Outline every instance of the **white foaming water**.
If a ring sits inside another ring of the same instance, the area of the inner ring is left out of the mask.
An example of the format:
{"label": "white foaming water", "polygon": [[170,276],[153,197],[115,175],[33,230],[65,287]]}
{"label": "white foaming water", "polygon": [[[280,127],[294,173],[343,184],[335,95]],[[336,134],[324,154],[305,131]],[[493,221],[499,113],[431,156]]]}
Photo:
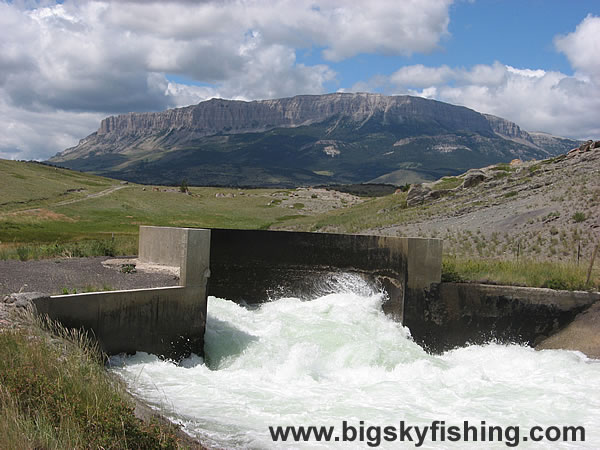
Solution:
{"label": "white foaming water", "polygon": [[[306,443],[273,442],[268,426],[324,425],[337,427],[334,436],[341,435],[342,420],[359,429],[361,419],[368,426],[397,426],[402,419],[408,425],[428,426],[435,420],[444,420],[447,427],[469,421],[471,425],[521,426],[521,437],[533,426],[585,426],[587,442],[520,442],[519,447],[544,448],[600,448],[600,361],[588,359],[580,353],[561,351],[537,351],[521,346],[491,344],[457,349],[438,356],[428,354],[410,339],[410,332],[381,313],[382,294],[371,291],[356,278],[344,277],[337,292],[308,301],[287,298],[267,303],[256,309],[248,309],[226,300],[209,297],[205,343],[206,361],[194,355],[178,366],[144,353],[125,358],[112,358],[113,369],[125,378],[130,390],[160,410],[206,444],[220,448],[324,448],[335,446],[347,448],[367,448],[367,436],[363,442],[331,443],[311,441]],[[466,442],[440,442],[427,438],[421,448],[465,448]],[[505,443],[472,443],[468,446],[482,448],[507,448]],[[397,448],[399,443],[381,441],[381,448]]]}

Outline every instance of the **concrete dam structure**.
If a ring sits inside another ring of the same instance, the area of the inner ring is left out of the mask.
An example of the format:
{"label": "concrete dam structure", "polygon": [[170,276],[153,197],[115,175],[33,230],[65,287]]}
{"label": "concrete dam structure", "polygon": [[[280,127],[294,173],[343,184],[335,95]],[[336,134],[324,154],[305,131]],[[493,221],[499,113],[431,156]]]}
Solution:
{"label": "concrete dam structure", "polygon": [[87,329],[96,337],[102,349],[108,354],[146,352],[173,359],[179,359],[192,353],[203,355],[208,295],[250,305],[288,296],[310,298],[325,292],[332,277],[345,273],[356,274],[388,295],[382,307],[385,313],[409,328],[414,341],[433,352],[439,352],[467,343],[480,343],[492,338],[533,345],[563,328],[579,313],[600,299],[600,294],[469,284],[441,283],[442,240],[434,239],[249,230],[202,229],[140,226],[138,261],[180,268],[180,286],[161,288],[103,292],[43,297],[34,300],[37,312],[59,321],[66,327]]}

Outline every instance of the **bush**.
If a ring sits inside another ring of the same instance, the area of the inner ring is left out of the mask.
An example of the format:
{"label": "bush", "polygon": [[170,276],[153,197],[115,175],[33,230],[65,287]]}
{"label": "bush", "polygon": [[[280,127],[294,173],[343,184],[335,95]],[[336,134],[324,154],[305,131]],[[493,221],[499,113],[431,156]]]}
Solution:
{"label": "bush", "polygon": [[454,260],[444,259],[442,263],[442,267],[441,282],[463,282],[466,280],[458,273]]}
{"label": "bush", "polygon": [[557,278],[551,278],[543,282],[541,287],[546,288],[547,288],[558,290],[569,290],[570,288],[569,284],[566,280]]}
{"label": "bush", "polygon": [[586,216],[584,213],[580,212],[576,212],[572,217],[573,221],[577,223],[583,222],[586,220]]}
{"label": "bush", "polygon": [[180,185],[180,192],[185,193],[187,193],[189,190],[188,182],[187,179],[183,179]]}

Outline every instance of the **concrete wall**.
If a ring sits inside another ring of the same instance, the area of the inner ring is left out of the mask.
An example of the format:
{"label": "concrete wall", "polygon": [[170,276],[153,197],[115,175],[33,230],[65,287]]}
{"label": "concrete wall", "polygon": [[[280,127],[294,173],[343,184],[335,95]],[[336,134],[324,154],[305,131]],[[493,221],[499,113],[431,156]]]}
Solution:
{"label": "concrete wall", "polygon": [[140,260],[157,264],[180,266],[180,287],[99,292],[69,295],[62,295],[34,300],[38,314],[45,314],[70,328],[83,328],[91,331],[97,339],[102,349],[108,354],[129,353],[143,351],[174,359],[186,356],[192,352],[202,355],[203,351],[207,304],[206,284],[209,275],[210,245],[210,230],[182,228],[152,227],[140,227]]}
{"label": "concrete wall", "polygon": [[211,230],[205,229],[146,226],[140,226],[139,241],[139,261],[170,266],[180,267],[180,286],[205,286],[210,273],[209,267],[211,238]]}
{"label": "concrete wall", "polygon": [[414,340],[432,351],[439,352],[470,343],[480,343],[496,340],[502,342],[515,342],[533,346],[567,326],[576,316],[595,302],[600,301],[600,293],[557,291],[546,289],[459,283],[441,283],[410,297],[405,301],[404,324],[409,327]]}
{"label": "concrete wall", "polygon": [[325,293],[330,275],[343,272],[355,273],[385,288],[390,298],[383,308],[398,320],[402,320],[406,288],[421,289],[441,280],[441,240],[430,239],[295,232],[277,232],[257,230],[235,230],[213,229],[211,233],[211,253],[210,266],[211,274],[208,284],[208,294],[219,297],[251,304],[264,302],[271,298],[290,295],[308,297]]}
{"label": "concrete wall", "polygon": [[175,287],[102,292],[53,296],[34,300],[37,311],[59,321],[68,328],[83,328],[91,331],[98,340],[102,350],[109,354],[128,353],[143,351],[175,359],[186,356],[191,352],[202,354],[206,315],[206,290],[201,287]]}
{"label": "concrete wall", "polygon": [[403,320],[404,302],[408,290],[417,292],[441,280],[441,241],[437,240],[372,236],[214,229],[216,230],[141,226],[139,240],[139,261],[181,267],[180,287],[90,293],[43,298],[36,301],[37,311],[59,321],[68,327],[83,327],[93,332],[104,351],[110,354],[125,352],[144,351],[175,358],[194,352],[202,355],[206,312],[206,298],[208,294],[233,300],[254,303],[285,295],[308,295],[324,293],[332,274],[348,272],[356,273],[386,289],[390,297],[383,309],[398,320]]}

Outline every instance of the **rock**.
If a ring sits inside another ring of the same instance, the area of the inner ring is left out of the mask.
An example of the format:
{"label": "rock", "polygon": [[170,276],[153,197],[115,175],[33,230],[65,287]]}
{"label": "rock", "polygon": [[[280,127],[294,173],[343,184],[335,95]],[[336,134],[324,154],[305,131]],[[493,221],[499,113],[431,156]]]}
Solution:
{"label": "rock", "polygon": [[579,147],[579,151],[583,153],[588,151],[592,148],[594,148],[593,145],[594,145],[594,141],[590,140],[588,140]]}
{"label": "rock", "polygon": [[[271,128],[300,126],[323,121],[333,116],[344,115],[352,117],[355,121],[362,121],[373,116],[376,112],[394,113],[404,117],[416,113],[429,116],[433,114],[439,115],[445,126],[461,124],[464,128],[466,122],[471,131],[489,133],[490,125],[484,116],[473,111],[438,102],[427,102],[407,96],[386,96],[379,94],[355,93],[335,93],[323,95],[301,95],[296,97],[248,102],[233,100],[213,99],[194,105],[160,112],[134,113],[108,117],[102,121],[96,136],[100,136],[115,132],[141,134],[156,130],[181,131],[182,129],[193,130],[197,136],[210,135],[221,132],[234,133],[265,130]],[[90,136],[82,143],[85,144],[94,137]]]}
{"label": "rock", "polygon": [[49,295],[43,293],[35,292],[25,292],[21,293],[15,293],[7,295],[3,298],[2,302],[9,305],[13,306],[17,308],[22,308],[26,309],[37,299],[45,298],[49,298]]}
{"label": "rock", "polygon": [[454,192],[454,190],[450,189],[439,189],[437,190],[431,190],[428,195],[427,198],[429,198],[436,199],[446,195],[452,192]]}
{"label": "rock", "polygon": [[600,141],[588,140],[577,148],[571,149],[566,155],[567,158],[572,158],[576,156],[583,154],[581,153],[586,153],[596,149],[600,148]]}
{"label": "rock", "polygon": [[555,334],[549,337],[536,346],[536,350],[551,349],[560,349],[580,351],[591,358],[600,359],[600,302],[596,302],[588,309],[576,317],[567,327]]}
{"label": "rock", "polygon": [[409,190],[407,196],[407,206],[411,207],[412,206],[423,204],[428,197],[432,190],[428,187],[422,184],[413,184]]}
{"label": "rock", "polygon": [[533,143],[531,136],[527,132],[522,130],[518,125],[505,119],[491,115],[487,114],[483,114],[486,118],[494,132],[501,135],[509,138],[513,138],[525,140]]}
{"label": "rock", "polygon": [[491,178],[482,170],[480,169],[471,169],[466,172],[464,181],[462,185],[465,188],[469,188],[474,186],[482,182],[486,181]]}

